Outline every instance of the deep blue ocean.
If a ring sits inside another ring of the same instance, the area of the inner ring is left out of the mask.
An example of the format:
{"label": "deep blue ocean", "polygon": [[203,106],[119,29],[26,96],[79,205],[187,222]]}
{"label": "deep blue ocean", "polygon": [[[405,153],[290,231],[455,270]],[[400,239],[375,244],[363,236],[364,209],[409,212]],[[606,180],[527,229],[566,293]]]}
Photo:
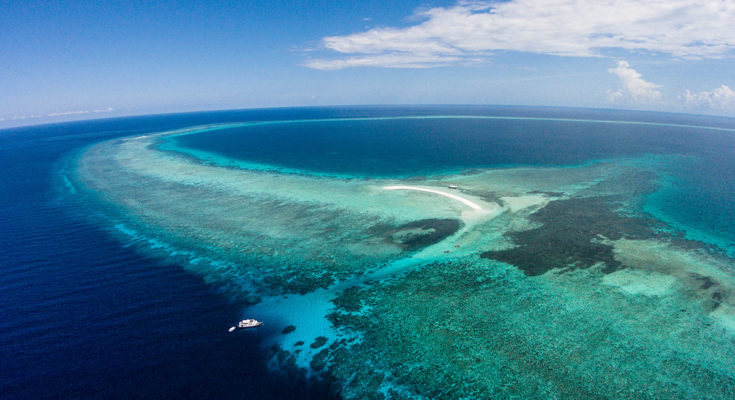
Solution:
{"label": "deep blue ocean", "polygon": [[[144,257],[132,247],[115,240],[84,205],[73,200],[62,176],[67,161],[84,147],[106,139],[215,123],[422,115],[471,115],[590,120],[586,122],[515,119],[494,120],[492,130],[480,129],[472,119],[373,121],[353,129],[348,122],[324,122],[259,125],[177,138],[180,144],[254,162],[317,172],[380,176],[423,174],[454,169],[524,165],[573,165],[600,159],[669,153],[690,157],[670,170],[671,189],[651,197],[648,210],[696,238],[711,239],[726,250],[734,250],[735,236],[735,119],[670,114],[579,109],[439,106],[433,107],[379,107],[279,109],[175,114],[90,121],[0,130],[0,331],[0,399],[221,397],[258,399],[325,398],[327,385],[309,384],[289,375],[268,373],[265,356],[258,351],[262,333],[222,334],[230,323],[241,318],[241,309],[179,266]],[[600,123],[590,121],[640,121],[653,124]]]}

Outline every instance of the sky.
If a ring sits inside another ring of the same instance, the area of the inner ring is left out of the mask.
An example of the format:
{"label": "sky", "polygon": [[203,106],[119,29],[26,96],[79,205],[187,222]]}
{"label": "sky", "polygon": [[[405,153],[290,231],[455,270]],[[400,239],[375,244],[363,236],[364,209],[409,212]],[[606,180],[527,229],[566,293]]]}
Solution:
{"label": "sky", "polygon": [[272,0],[268,1],[72,1],[0,0],[0,127],[113,116],[206,110],[274,107],[379,104],[501,104],[636,109],[735,116],[735,0],[625,0],[385,1]]}

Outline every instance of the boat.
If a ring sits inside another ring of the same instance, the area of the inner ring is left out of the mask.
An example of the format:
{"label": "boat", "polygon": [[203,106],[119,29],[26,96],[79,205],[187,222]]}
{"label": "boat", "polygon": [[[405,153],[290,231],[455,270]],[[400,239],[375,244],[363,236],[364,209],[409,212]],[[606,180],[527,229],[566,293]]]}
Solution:
{"label": "boat", "polygon": [[237,329],[243,329],[254,328],[262,325],[264,323],[261,321],[259,321],[255,319],[246,319],[239,321],[236,326],[233,326],[228,329],[228,332],[232,332],[236,330]]}
{"label": "boat", "polygon": [[237,326],[238,329],[242,329],[251,328],[259,326],[263,324],[263,322],[255,319],[245,319],[241,321],[240,321]]}
{"label": "boat", "polygon": [[456,185],[448,185],[448,188],[451,189],[458,189],[458,186]]}

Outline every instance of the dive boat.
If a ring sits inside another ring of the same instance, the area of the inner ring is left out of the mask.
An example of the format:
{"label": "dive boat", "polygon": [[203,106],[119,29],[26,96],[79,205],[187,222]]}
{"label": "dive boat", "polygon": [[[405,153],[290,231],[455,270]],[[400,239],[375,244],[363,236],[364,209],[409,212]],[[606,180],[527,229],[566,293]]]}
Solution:
{"label": "dive boat", "polygon": [[239,321],[237,325],[233,326],[228,329],[228,332],[232,332],[236,330],[237,329],[243,329],[254,328],[262,325],[264,323],[261,321],[259,321],[255,319],[246,319]]}

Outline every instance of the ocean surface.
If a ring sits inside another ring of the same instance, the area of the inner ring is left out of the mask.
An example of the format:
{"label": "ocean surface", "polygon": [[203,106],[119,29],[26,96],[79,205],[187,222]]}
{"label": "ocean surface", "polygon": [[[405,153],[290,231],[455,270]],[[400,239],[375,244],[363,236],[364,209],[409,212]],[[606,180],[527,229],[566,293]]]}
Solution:
{"label": "ocean surface", "polygon": [[[332,344],[335,354],[293,351],[297,338],[278,341],[282,325],[296,325],[296,331],[328,332],[331,326],[311,326],[310,316],[334,306],[353,311],[345,297],[351,277],[339,265],[354,256],[334,250],[334,277],[324,277],[310,268],[318,268],[325,252],[297,261],[304,248],[282,255],[268,234],[281,239],[291,232],[261,233],[255,236],[263,248],[248,248],[247,256],[233,255],[221,243],[231,240],[214,231],[198,231],[202,215],[187,223],[184,215],[156,215],[177,188],[156,195],[154,187],[128,196],[119,190],[129,180],[155,173],[162,186],[180,184],[174,170],[155,168],[162,159],[124,165],[126,174],[94,174],[110,148],[96,145],[182,129],[183,133],[164,136],[151,147],[204,167],[253,172],[246,178],[267,186],[268,194],[245,193],[277,213],[255,225],[293,226],[292,220],[277,220],[288,213],[287,193],[300,193],[318,203],[313,181],[333,188],[345,209],[362,181],[407,181],[442,176],[458,177],[484,170],[514,171],[521,168],[583,169],[606,163],[656,171],[656,184],[633,193],[635,210],[658,222],[657,230],[675,233],[676,239],[719,261],[726,275],[735,275],[731,258],[735,253],[735,119],[655,113],[556,108],[427,106],[423,107],[359,107],[275,109],[176,114],[89,121],[0,130],[0,308],[0,397],[7,399],[44,398],[209,398],[288,399],[362,396],[347,371],[355,366],[340,358],[338,343],[354,340],[343,329],[320,336]],[[414,232],[450,230],[450,211],[443,210],[429,228],[408,222],[392,232],[408,254],[424,247]],[[393,371],[397,385],[376,384],[383,394],[453,397],[427,388],[428,380]],[[335,236],[340,227],[361,225],[360,212],[335,213],[332,221],[305,222],[304,231]],[[364,271],[372,273],[371,265],[389,265],[380,278],[409,263],[380,244],[365,252]],[[267,320],[277,310],[282,320],[276,328],[226,334],[227,327],[249,314]],[[222,215],[230,210],[225,192],[217,203],[197,185],[177,202],[201,202]],[[477,251],[492,250],[505,265],[523,265],[524,260],[480,240]],[[333,367],[321,381],[305,370],[326,356]],[[335,238],[335,249],[362,242],[370,229]],[[380,354],[383,339],[357,336],[356,342]],[[535,191],[530,185],[518,201],[504,200],[515,213],[515,204],[530,204]],[[399,220],[377,209],[373,229]],[[303,276],[279,271],[272,264],[301,265]],[[190,228],[213,242],[200,245],[187,242]],[[561,196],[539,187],[542,205]],[[494,197],[478,189],[467,198],[490,202]],[[436,262],[448,249],[418,259]],[[356,208],[372,212],[376,204],[367,201]],[[326,293],[310,307],[309,293]],[[581,183],[558,185],[572,194]],[[497,395],[521,389],[493,387]],[[723,384],[709,393],[725,393],[730,387]],[[591,182],[598,172],[590,171],[583,182]],[[385,349],[385,353],[399,361],[399,354]],[[357,332],[363,327],[360,322],[348,326]],[[560,394],[575,391],[560,384]],[[461,226],[471,227],[474,220],[464,219]],[[403,198],[390,198],[399,208]],[[469,176],[467,187],[480,179]],[[212,186],[230,184],[223,178]],[[719,373],[731,380],[730,370]],[[374,291],[369,281],[359,282]],[[382,297],[371,291],[370,300]]]}
{"label": "ocean surface", "polygon": [[[172,138],[179,150],[203,157],[220,155],[224,160],[240,160],[252,168],[256,165],[305,172],[364,177],[395,177],[457,172],[474,168],[525,166],[573,166],[597,160],[653,154],[675,154],[692,157],[671,170],[672,186],[666,192],[652,197],[649,209],[700,238],[707,236],[734,252],[735,249],[735,190],[735,174],[730,166],[735,165],[735,121],[724,118],[635,112],[589,110],[513,108],[454,108],[445,109],[374,110],[373,118],[360,117],[368,113],[355,113],[357,120],[335,112],[322,116],[308,116],[304,118],[321,118],[314,121],[301,121],[301,116],[291,116],[295,121],[239,126],[198,135],[181,135]],[[432,118],[393,119],[394,116],[429,114]],[[441,118],[445,115],[460,115],[466,118]]]}
{"label": "ocean surface", "polygon": [[[0,131],[0,236],[0,311],[0,397],[7,399],[213,398],[217,397],[278,399],[324,398],[326,389],[291,376],[280,376],[266,369],[266,359],[260,350],[262,337],[257,331],[237,336],[222,335],[231,324],[241,318],[241,310],[203,282],[201,278],[185,272],[181,267],[143,256],[90,220],[90,210],[68,200],[69,190],[60,173],[66,158],[82,148],[98,141],[124,136],[230,119],[238,121],[257,117],[259,113],[241,112],[154,116],[19,128]],[[281,115],[277,110],[264,115]]]}

